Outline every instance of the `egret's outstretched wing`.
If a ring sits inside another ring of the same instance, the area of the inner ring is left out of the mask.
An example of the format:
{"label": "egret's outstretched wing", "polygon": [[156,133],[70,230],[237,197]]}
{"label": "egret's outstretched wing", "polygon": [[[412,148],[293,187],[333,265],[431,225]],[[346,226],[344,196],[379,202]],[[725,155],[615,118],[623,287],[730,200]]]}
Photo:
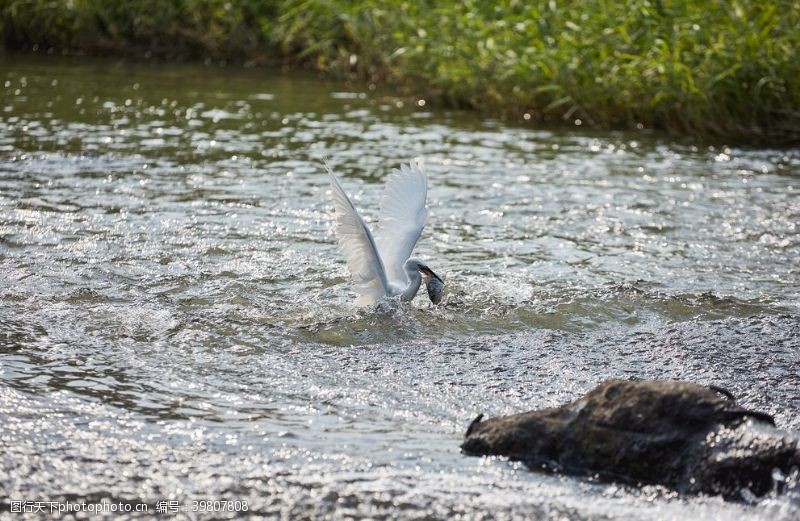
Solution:
{"label": "egret's outstretched wing", "polygon": [[410,257],[414,247],[428,219],[428,211],[426,207],[427,187],[427,176],[420,164],[402,165],[400,170],[394,170],[388,179],[381,202],[380,226],[377,236],[378,250],[383,261],[389,281],[407,284],[407,279],[403,269],[404,262]]}
{"label": "egret's outstretched wing", "polygon": [[388,294],[388,283],[385,270],[372,235],[343,189],[330,167],[326,161],[325,166],[330,178],[336,215],[336,231],[339,246],[346,259],[348,267],[356,285],[355,289],[361,296],[358,303],[364,305],[372,304],[378,299]]}

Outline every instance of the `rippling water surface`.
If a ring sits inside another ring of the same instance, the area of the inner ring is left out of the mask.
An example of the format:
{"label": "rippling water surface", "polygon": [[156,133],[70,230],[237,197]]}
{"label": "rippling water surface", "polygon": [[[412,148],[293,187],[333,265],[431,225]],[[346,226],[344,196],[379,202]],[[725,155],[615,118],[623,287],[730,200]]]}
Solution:
{"label": "rippling water surface", "polygon": [[[765,499],[754,505],[732,504],[713,497],[680,497],[657,487],[632,488],[531,472],[505,460],[464,457],[458,450],[466,425],[477,413],[502,414],[560,404],[610,377],[678,378],[728,387],[748,405],[774,414],[781,429],[800,430],[800,151],[693,146],[650,135],[530,130],[464,113],[432,111],[416,102],[360,86],[324,82],[312,76],[196,66],[158,66],[6,57],[0,69],[0,488],[5,499],[155,502],[163,499],[247,499],[251,514],[298,519],[331,516],[466,518],[792,518],[800,514],[800,492]],[[421,294],[411,306],[363,311],[353,307],[345,264],[336,247],[322,158],[327,156],[367,219],[374,223],[383,181],[393,167],[417,157],[429,170],[431,218],[416,252],[448,280],[446,304],[434,308]]]}

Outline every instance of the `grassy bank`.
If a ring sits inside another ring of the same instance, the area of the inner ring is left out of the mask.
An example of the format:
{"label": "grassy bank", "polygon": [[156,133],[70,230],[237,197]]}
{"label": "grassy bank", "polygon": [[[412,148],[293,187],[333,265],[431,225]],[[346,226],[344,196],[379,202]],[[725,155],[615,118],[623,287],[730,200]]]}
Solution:
{"label": "grassy bank", "polygon": [[400,84],[433,101],[502,113],[522,121],[555,121],[612,128],[657,128],[694,136],[765,142],[787,142],[800,140],[800,4],[795,0],[589,0],[417,2],[395,0],[356,2],[341,0],[143,0],[124,2],[101,0],[2,0],[0,29],[7,48],[76,49],[88,52],[156,56],[172,59],[212,58],[245,62],[308,65],[321,70]]}

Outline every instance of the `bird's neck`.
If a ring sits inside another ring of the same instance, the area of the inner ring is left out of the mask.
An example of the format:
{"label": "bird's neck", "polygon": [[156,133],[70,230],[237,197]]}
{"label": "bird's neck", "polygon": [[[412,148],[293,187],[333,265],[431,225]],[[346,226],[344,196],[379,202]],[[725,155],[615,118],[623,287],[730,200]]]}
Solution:
{"label": "bird's neck", "polygon": [[401,300],[406,301],[412,300],[416,295],[421,285],[421,276],[418,270],[416,268],[412,269],[405,269],[409,283],[403,291],[401,295]]}

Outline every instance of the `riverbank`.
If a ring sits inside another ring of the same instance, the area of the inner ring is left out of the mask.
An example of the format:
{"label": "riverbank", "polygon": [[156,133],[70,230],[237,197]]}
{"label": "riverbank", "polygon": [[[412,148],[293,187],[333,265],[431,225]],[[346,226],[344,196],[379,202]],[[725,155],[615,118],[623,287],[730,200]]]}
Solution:
{"label": "riverbank", "polygon": [[550,1],[530,4],[509,0],[491,4],[471,0],[454,5],[426,5],[399,1],[369,2],[279,0],[228,2],[221,0],[146,1],[118,4],[95,0],[8,0],[2,8],[0,30],[7,50],[71,51],[180,60],[206,59],[260,65],[278,63],[295,67],[310,67],[327,73],[396,85],[430,102],[491,112],[522,122],[595,126],[599,128],[652,128],[700,138],[764,143],[788,143],[800,141],[800,63],[795,56],[800,44],[800,4],[785,0],[701,1],[697,2],[637,0],[620,3],[592,0],[578,3]]}

